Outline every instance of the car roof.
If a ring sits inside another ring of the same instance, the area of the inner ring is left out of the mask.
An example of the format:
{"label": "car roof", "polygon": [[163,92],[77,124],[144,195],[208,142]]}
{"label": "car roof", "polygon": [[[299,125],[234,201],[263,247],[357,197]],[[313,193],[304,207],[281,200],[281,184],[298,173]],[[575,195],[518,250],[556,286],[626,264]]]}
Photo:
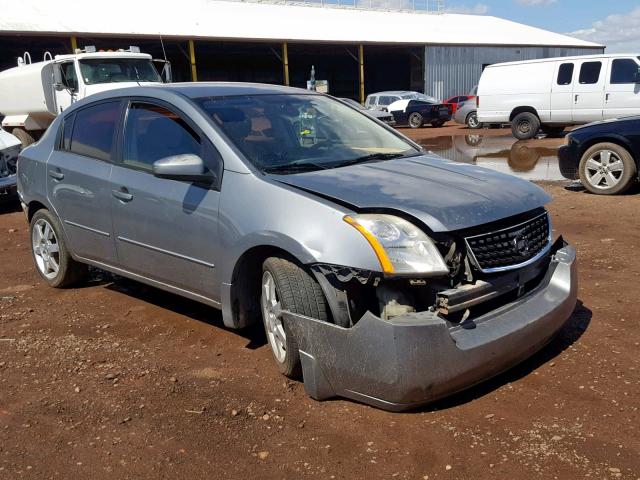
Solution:
{"label": "car roof", "polygon": [[165,84],[154,87],[176,92],[191,98],[218,96],[264,95],[273,94],[319,94],[313,91],[298,88],[269,84],[234,82],[186,82],[182,83]]}
{"label": "car roof", "polygon": [[383,92],[378,92],[368,95],[371,96],[392,95],[402,95],[419,93],[420,92],[410,91],[381,91]]}

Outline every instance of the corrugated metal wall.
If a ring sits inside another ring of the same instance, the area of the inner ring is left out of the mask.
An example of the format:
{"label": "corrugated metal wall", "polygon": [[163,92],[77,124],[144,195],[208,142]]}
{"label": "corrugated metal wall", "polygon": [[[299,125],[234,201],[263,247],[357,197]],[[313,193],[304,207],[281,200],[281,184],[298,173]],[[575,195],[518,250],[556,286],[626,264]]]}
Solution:
{"label": "corrugated metal wall", "polygon": [[603,53],[605,49],[565,48],[541,47],[497,47],[435,46],[426,46],[425,51],[425,93],[440,99],[445,99],[455,95],[468,93],[479,81],[484,65],[504,62],[544,58],[597,54]]}

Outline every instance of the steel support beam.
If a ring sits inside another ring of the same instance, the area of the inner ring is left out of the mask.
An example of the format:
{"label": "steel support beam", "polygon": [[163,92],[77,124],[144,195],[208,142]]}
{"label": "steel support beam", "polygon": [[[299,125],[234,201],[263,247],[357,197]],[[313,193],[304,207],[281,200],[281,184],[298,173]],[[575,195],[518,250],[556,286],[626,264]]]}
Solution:
{"label": "steel support beam", "polygon": [[365,95],[364,72],[364,49],[363,44],[359,44],[358,52],[359,74],[359,93],[360,103],[364,105],[365,99]]}
{"label": "steel support beam", "polygon": [[197,70],[196,65],[195,48],[193,39],[188,41],[189,53],[189,57],[191,69],[191,73],[192,81],[196,82],[197,80]]}
{"label": "steel support beam", "polygon": [[78,48],[77,44],[77,40],[75,36],[71,36],[73,37],[70,37],[71,48],[72,54],[75,54],[77,48]]}
{"label": "steel support beam", "polygon": [[283,42],[282,47],[282,56],[283,68],[284,86],[290,86],[289,67],[288,50],[288,46],[287,42]]}

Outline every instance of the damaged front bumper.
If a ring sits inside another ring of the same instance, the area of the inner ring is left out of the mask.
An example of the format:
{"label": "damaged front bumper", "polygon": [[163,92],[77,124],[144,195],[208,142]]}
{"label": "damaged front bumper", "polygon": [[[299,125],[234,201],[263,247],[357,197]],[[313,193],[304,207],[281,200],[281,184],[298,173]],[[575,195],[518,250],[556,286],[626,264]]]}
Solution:
{"label": "damaged front bumper", "polygon": [[284,311],[283,315],[298,340],[303,371],[305,389],[310,396],[318,400],[341,396],[392,411],[409,410],[464,389],[496,375],[525,359],[544,346],[564,324],[574,309],[577,298],[577,269],[575,248],[565,245],[553,255],[548,271],[536,289],[515,301],[473,320],[473,328],[450,325],[435,312],[409,313],[387,321],[367,312],[351,329]]}

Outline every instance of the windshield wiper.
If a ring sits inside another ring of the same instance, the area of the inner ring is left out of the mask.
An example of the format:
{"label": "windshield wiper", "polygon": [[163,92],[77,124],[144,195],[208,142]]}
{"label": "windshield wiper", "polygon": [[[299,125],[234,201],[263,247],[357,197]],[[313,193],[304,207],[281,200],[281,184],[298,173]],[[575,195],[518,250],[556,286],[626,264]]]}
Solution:
{"label": "windshield wiper", "polygon": [[297,163],[293,163],[283,164],[270,166],[263,168],[263,172],[268,173],[280,173],[284,174],[291,173],[297,173],[313,171],[327,169],[327,167],[319,164],[307,162],[303,163]]}
{"label": "windshield wiper", "polygon": [[375,153],[366,155],[350,160],[345,161],[335,165],[336,168],[348,166],[363,163],[396,159],[401,158],[406,158],[419,155],[417,152],[414,156],[413,154],[399,153],[385,153],[379,152]]}

